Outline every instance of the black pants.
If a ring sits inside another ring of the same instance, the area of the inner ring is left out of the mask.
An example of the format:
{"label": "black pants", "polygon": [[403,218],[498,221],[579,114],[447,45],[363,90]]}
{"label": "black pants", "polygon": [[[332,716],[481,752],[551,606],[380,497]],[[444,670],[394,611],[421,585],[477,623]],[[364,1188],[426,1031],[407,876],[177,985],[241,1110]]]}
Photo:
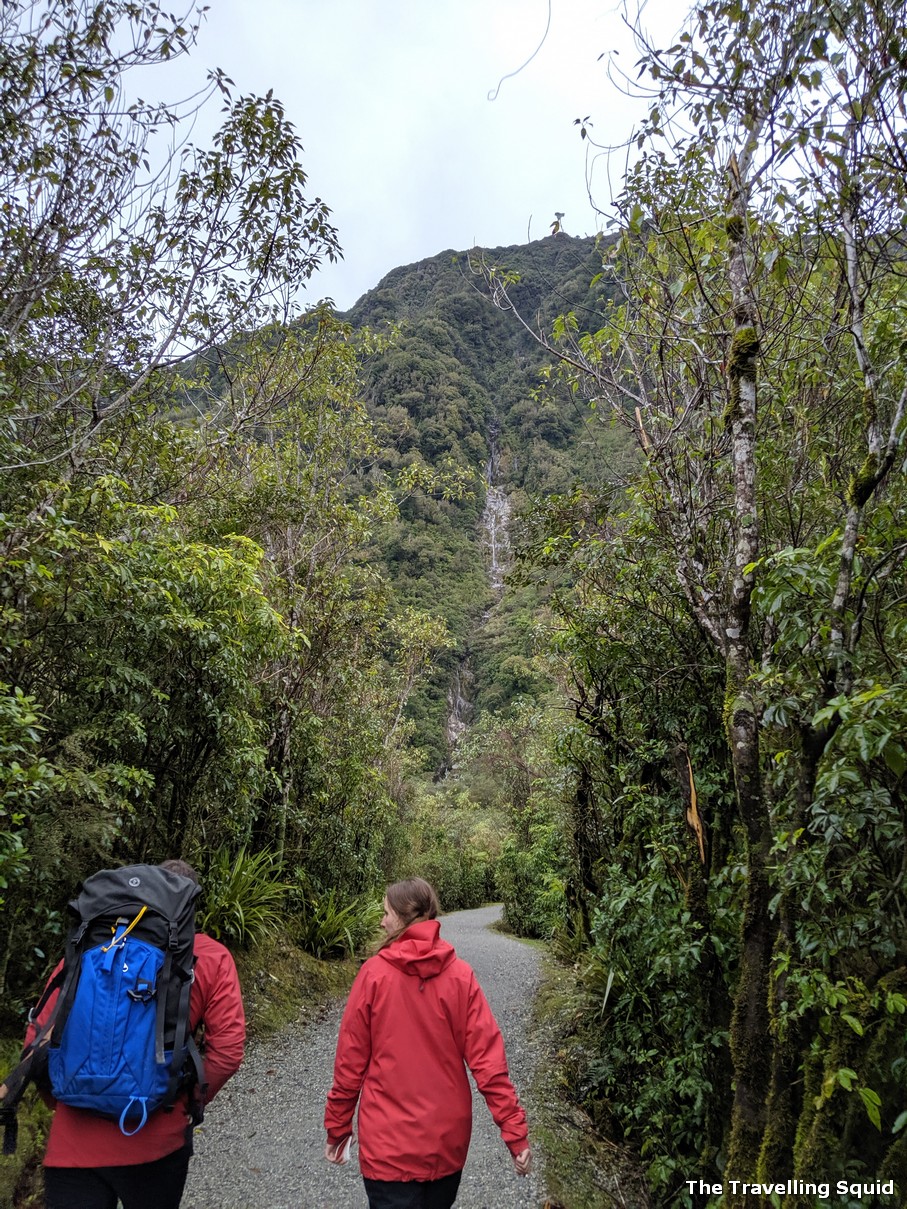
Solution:
{"label": "black pants", "polygon": [[142,1164],[96,1168],[72,1168],[44,1167],[45,1209],[116,1209],[118,1202],[122,1202],[123,1209],[179,1209],[193,1147],[187,1146],[163,1158]]}
{"label": "black pants", "polygon": [[440,1179],[431,1181],[382,1181],[363,1178],[368,1198],[369,1209],[451,1209],[456,1199],[462,1173],[459,1171]]}

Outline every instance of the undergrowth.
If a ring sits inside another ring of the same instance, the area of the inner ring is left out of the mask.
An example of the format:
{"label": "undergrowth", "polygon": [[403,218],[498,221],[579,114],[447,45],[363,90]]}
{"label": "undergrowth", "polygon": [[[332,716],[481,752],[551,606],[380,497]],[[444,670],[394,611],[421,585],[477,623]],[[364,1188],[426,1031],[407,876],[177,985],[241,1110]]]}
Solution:
{"label": "undergrowth", "polygon": [[585,1059],[575,1011],[575,976],[571,969],[549,958],[543,961],[541,987],[534,1006],[533,1025],[539,1057],[530,1097],[534,1134],[544,1155],[545,1180],[550,1195],[568,1209],[651,1209],[653,1203],[648,1195],[645,1179],[633,1155],[597,1132],[590,1117],[576,1105],[575,1078]]}

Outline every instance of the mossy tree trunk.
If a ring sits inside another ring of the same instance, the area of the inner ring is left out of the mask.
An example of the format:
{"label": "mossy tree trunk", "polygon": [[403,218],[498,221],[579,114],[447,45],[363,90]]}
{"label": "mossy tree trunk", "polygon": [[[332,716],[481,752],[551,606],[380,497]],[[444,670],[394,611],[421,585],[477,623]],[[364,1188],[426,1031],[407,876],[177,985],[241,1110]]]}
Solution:
{"label": "mossy tree trunk", "polygon": [[770,964],[775,932],[769,908],[771,894],[766,869],[771,840],[770,821],[762,790],[758,707],[751,686],[753,566],[759,558],[756,455],[757,365],[760,348],[757,307],[748,260],[749,198],[749,170],[759,134],[754,128],[738,156],[732,155],[729,166],[728,245],[728,276],[734,324],[727,371],[730,398],[727,415],[732,438],[732,466],[736,539],[729,605],[724,632],[727,671],[726,732],[733,766],[738,810],[745,834],[747,881],[740,968],[730,1033],[735,1088],[726,1174],[732,1179],[746,1180],[755,1174],[766,1122],[766,1104],[772,1068],[772,1047],[769,1011]]}

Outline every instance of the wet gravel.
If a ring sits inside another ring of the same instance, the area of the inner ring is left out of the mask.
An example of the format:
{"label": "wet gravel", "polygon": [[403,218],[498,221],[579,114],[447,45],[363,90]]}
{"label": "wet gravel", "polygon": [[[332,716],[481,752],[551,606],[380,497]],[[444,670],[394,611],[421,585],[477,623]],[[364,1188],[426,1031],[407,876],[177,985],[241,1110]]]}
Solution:
{"label": "wet gravel", "polygon": [[[353,1161],[340,1168],[323,1159],[323,1109],[331,1082],[335,1045],[343,1003],[337,1003],[317,1023],[284,1032],[251,1047],[243,1067],[209,1108],[204,1125],[199,1129],[182,1209],[365,1209],[367,1203],[353,1145]],[[500,915],[500,906],[444,915],[440,932],[474,968],[504,1035],[512,1078],[519,1091],[529,1087],[536,1057],[530,1037],[529,1013],[539,974],[539,950],[488,928]],[[537,1209],[545,1200],[537,1146],[533,1173],[520,1179],[482,1098],[474,1089],[474,1124],[472,1141],[456,1209]]]}

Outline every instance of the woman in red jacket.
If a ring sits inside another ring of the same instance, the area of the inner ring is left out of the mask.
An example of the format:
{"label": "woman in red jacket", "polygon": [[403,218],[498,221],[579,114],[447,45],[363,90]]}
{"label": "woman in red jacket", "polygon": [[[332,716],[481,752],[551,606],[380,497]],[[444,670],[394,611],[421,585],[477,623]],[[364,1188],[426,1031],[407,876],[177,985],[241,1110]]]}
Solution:
{"label": "woman in red jacket", "polygon": [[391,885],[386,892],[382,924],[387,938],[378,953],[363,964],[352,989],[340,1028],[333,1079],[325,1114],[327,1134],[325,1157],[333,1163],[343,1163],[358,1099],[359,1157],[370,1209],[447,1209],[454,1204],[470,1141],[472,1096],[464,1062],[469,1067],[521,1175],[528,1173],[531,1161],[525,1115],[509,1077],[502,1035],[472,970],[439,935],[437,894],[427,882],[417,877]]}

